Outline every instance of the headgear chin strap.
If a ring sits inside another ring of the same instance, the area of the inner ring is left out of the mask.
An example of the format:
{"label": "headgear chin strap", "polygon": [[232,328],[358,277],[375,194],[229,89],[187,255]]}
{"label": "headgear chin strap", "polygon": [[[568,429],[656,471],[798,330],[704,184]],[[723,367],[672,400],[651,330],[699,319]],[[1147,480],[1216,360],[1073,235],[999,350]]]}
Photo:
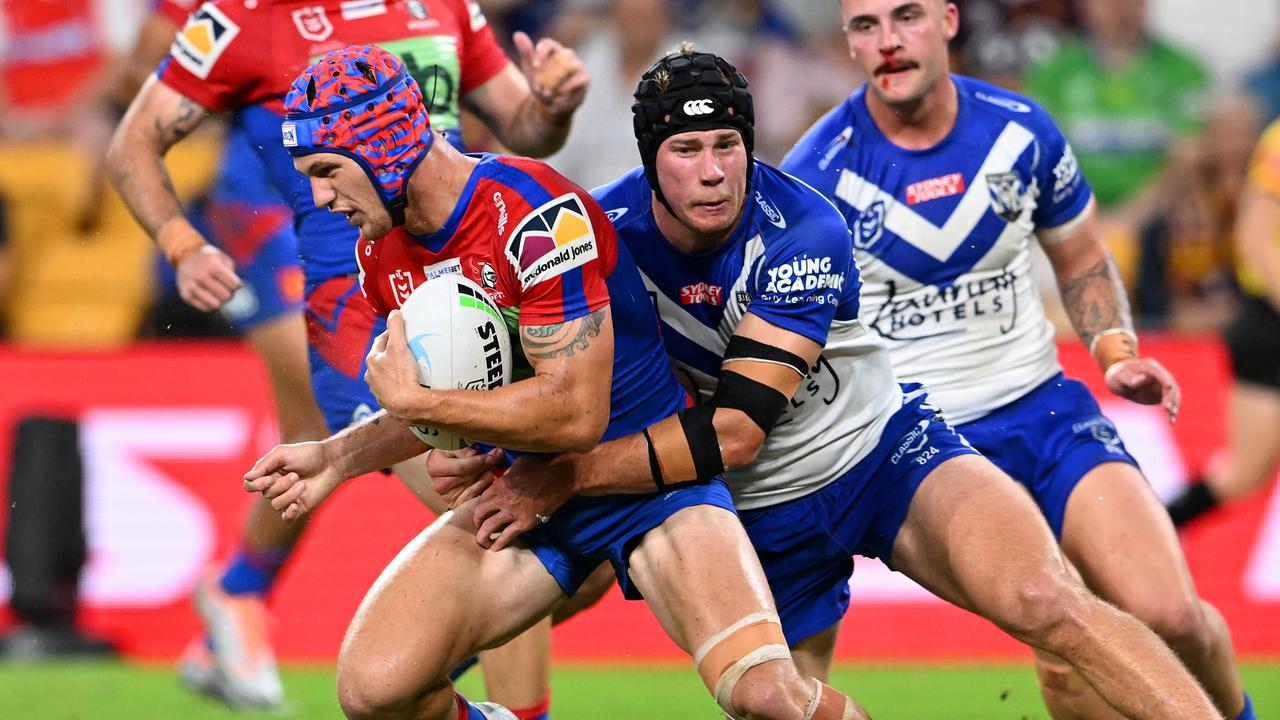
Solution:
{"label": "headgear chin strap", "polygon": [[282,142],[294,157],[318,153],[336,153],[352,158],[368,175],[396,226],[403,225],[407,199],[408,179],[435,142],[420,89],[398,58],[381,48],[369,46],[349,46],[326,54],[297,77],[285,99],[286,119],[282,126]]}
{"label": "headgear chin strap", "polygon": [[754,146],[753,105],[746,78],[727,60],[714,54],[681,49],[663,57],[646,70],[634,93],[633,126],[646,176],[657,198],[674,217],[674,212],[662,192],[656,170],[656,155],[663,141],[674,135],[687,132],[724,128],[736,129],[742,137],[749,161],[747,171],[749,182],[754,163],[752,156]]}

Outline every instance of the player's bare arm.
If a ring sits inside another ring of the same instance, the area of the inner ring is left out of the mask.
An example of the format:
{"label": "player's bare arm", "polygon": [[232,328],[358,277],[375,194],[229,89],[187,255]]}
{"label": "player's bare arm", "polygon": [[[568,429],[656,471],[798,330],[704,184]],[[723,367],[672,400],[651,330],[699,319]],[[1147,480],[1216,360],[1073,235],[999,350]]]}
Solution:
{"label": "player's bare arm", "polygon": [[639,433],[601,444],[587,453],[551,459],[521,458],[503,475],[492,480],[475,509],[478,541],[496,551],[514,539],[520,533],[538,524],[573,495],[598,495],[648,492],[710,479],[724,470],[753,463],[768,433],[822,350],[816,342],[748,313],[738,326],[722,366],[720,387],[710,401],[662,420]]}
{"label": "player's bare arm", "polygon": [[316,506],[343,482],[351,478],[392,466],[422,453],[423,445],[409,429],[408,425],[381,411],[323,441],[295,443],[277,446],[256,462],[252,469],[244,475],[245,491],[262,493],[285,520],[295,520]]}
{"label": "player's bare arm", "polygon": [[154,240],[177,271],[179,292],[185,301],[200,310],[212,311],[224,304],[241,284],[229,256],[206,242],[185,217],[164,162],[164,156],[171,147],[192,132],[209,114],[207,109],[152,77],[146,82],[118,127],[108,150],[107,168],[111,181],[137,220]]}
{"label": "player's bare arm", "polygon": [[520,341],[534,372],[533,377],[489,391],[427,389],[418,384],[417,369],[404,337],[403,317],[396,310],[388,317],[388,330],[377,340],[368,357],[366,379],[379,403],[393,416],[413,425],[429,426],[477,441],[516,450],[539,452],[566,452],[587,451],[597,443],[609,418],[609,392],[613,354],[613,329],[608,306],[578,318],[560,323],[520,326]]}
{"label": "player's bare arm", "polygon": [[589,81],[589,74],[574,51],[549,38],[544,38],[535,43],[522,31],[512,37],[519,56],[517,65],[509,65],[492,78],[463,98],[468,108],[483,118],[503,145],[518,153],[535,157],[544,157],[557,151],[567,138],[573,114],[583,101]]}
{"label": "player's bare arm", "polygon": [[1064,306],[1074,328],[1105,374],[1108,387],[1117,394],[1143,404],[1162,404],[1173,421],[1180,403],[1180,390],[1174,377],[1155,359],[1138,357],[1138,344],[1126,293],[1118,268],[1099,231],[1096,211],[1091,202],[1084,217],[1067,228],[1053,229],[1040,233],[1042,246],[1054,269]]}

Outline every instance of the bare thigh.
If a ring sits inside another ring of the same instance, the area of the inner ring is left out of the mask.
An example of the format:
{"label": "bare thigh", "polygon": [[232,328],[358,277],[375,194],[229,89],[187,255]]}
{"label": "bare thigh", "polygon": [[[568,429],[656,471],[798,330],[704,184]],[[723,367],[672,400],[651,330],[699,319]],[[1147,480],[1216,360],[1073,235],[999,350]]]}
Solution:
{"label": "bare thigh", "polygon": [[445,685],[448,670],[478,651],[500,645],[548,614],[564,597],[556,582],[532,552],[521,545],[490,553],[476,544],[469,505],[444,515],[410,542],[385,569],[363,600],[345,637],[339,660],[339,686],[352,681],[392,698],[412,698],[431,688]]}
{"label": "bare thigh", "polygon": [[1125,463],[1107,463],[1094,468],[1079,482],[1068,501],[1061,543],[1063,551],[1096,593],[1149,622],[1162,614],[1160,607],[1193,607],[1198,598],[1175,531],[1166,511],[1136,467]]}
{"label": "bare thigh", "polygon": [[705,505],[682,509],[660,526],[648,532],[629,557],[630,576],[671,638],[690,655],[712,636],[750,614],[758,612],[776,613],[774,602],[758,560],[737,517],[727,510]]}
{"label": "bare thigh", "polygon": [[967,609],[980,612],[1004,605],[1011,600],[1010,579],[1042,575],[1055,580],[1069,575],[1050,529],[1027,491],[981,456],[967,455],[948,460],[928,475],[917,491],[893,548],[893,566],[942,598]]}

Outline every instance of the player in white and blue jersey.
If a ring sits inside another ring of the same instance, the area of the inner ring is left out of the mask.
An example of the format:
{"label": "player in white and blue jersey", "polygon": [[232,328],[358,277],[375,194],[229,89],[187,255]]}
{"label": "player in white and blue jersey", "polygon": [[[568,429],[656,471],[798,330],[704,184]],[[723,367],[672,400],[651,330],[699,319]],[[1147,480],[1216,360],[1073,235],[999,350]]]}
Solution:
{"label": "player in white and blue jersey", "polygon": [[1048,527],[1025,492],[971,448],[927,405],[920,387],[898,385],[883,341],[859,319],[860,274],[842,216],[812,188],[751,157],[753,109],[745,78],[722,58],[685,48],[659,60],[641,79],[633,109],[643,166],[595,192],[653,295],[668,354],[703,402],[563,463],[523,458],[489,486],[476,509],[479,540],[526,525],[536,515],[552,515],[555,502],[569,493],[646,492],[709,481],[723,471],[777,603],[783,631],[801,667],[822,679],[828,670],[838,624],[847,607],[853,553],[878,557],[953,603],[980,613],[1022,641],[1069,657],[1083,675],[1129,718],[1214,717],[1210,701],[1154,633],[1092,595],[1069,573]]}
{"label": "player in white and blue jersey", "polygon": [[[1154,628],[1193,671],[1227,717],[1253,717],[1235,669],[1229,635],[1219,613],[1197,597],[1172,525],[1112,425],[1083,385],[1062,375],[1050,326],[1031,276],[1032,246],[1038,242],[1052,263],[1072,324],[1098,360],[1112,392],[1144,404],[1163,403],[1172,418],[1179,404],[1177,383],[1157,361],[1140,357],[1121,281],[1098,231],[1092,194],[1063,135],[1045,112],[1030,100],[985,83],[948,73],[946,44],[959,22],[956,6],[936,0],[844,0],[842,10],[850,51],[870,81],[820,120],[797,144],[781,167],[831,198],[847,222],[863,278],[861,320],[887,342],[895,370],[905,380],[924,383],[946,417],[972,445],[1029,489],[1063,548],[1091,588]],[[1106,711],[1099,698],[1062,663],[1042,655],[1039,659],[1042,692],[1055,717],[1098,717]]]}

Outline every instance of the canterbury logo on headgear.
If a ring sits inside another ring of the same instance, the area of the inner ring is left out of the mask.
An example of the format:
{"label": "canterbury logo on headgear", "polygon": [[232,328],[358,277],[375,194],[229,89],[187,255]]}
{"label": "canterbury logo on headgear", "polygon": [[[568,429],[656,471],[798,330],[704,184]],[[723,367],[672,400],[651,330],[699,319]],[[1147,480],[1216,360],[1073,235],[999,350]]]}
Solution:
{"label": "canterbury logo on headgear", "polygon": [[683,113],[687,116],[695,116],[713,114],[716,110],[710,98],[705,98],[687,101],[683,104]]}

